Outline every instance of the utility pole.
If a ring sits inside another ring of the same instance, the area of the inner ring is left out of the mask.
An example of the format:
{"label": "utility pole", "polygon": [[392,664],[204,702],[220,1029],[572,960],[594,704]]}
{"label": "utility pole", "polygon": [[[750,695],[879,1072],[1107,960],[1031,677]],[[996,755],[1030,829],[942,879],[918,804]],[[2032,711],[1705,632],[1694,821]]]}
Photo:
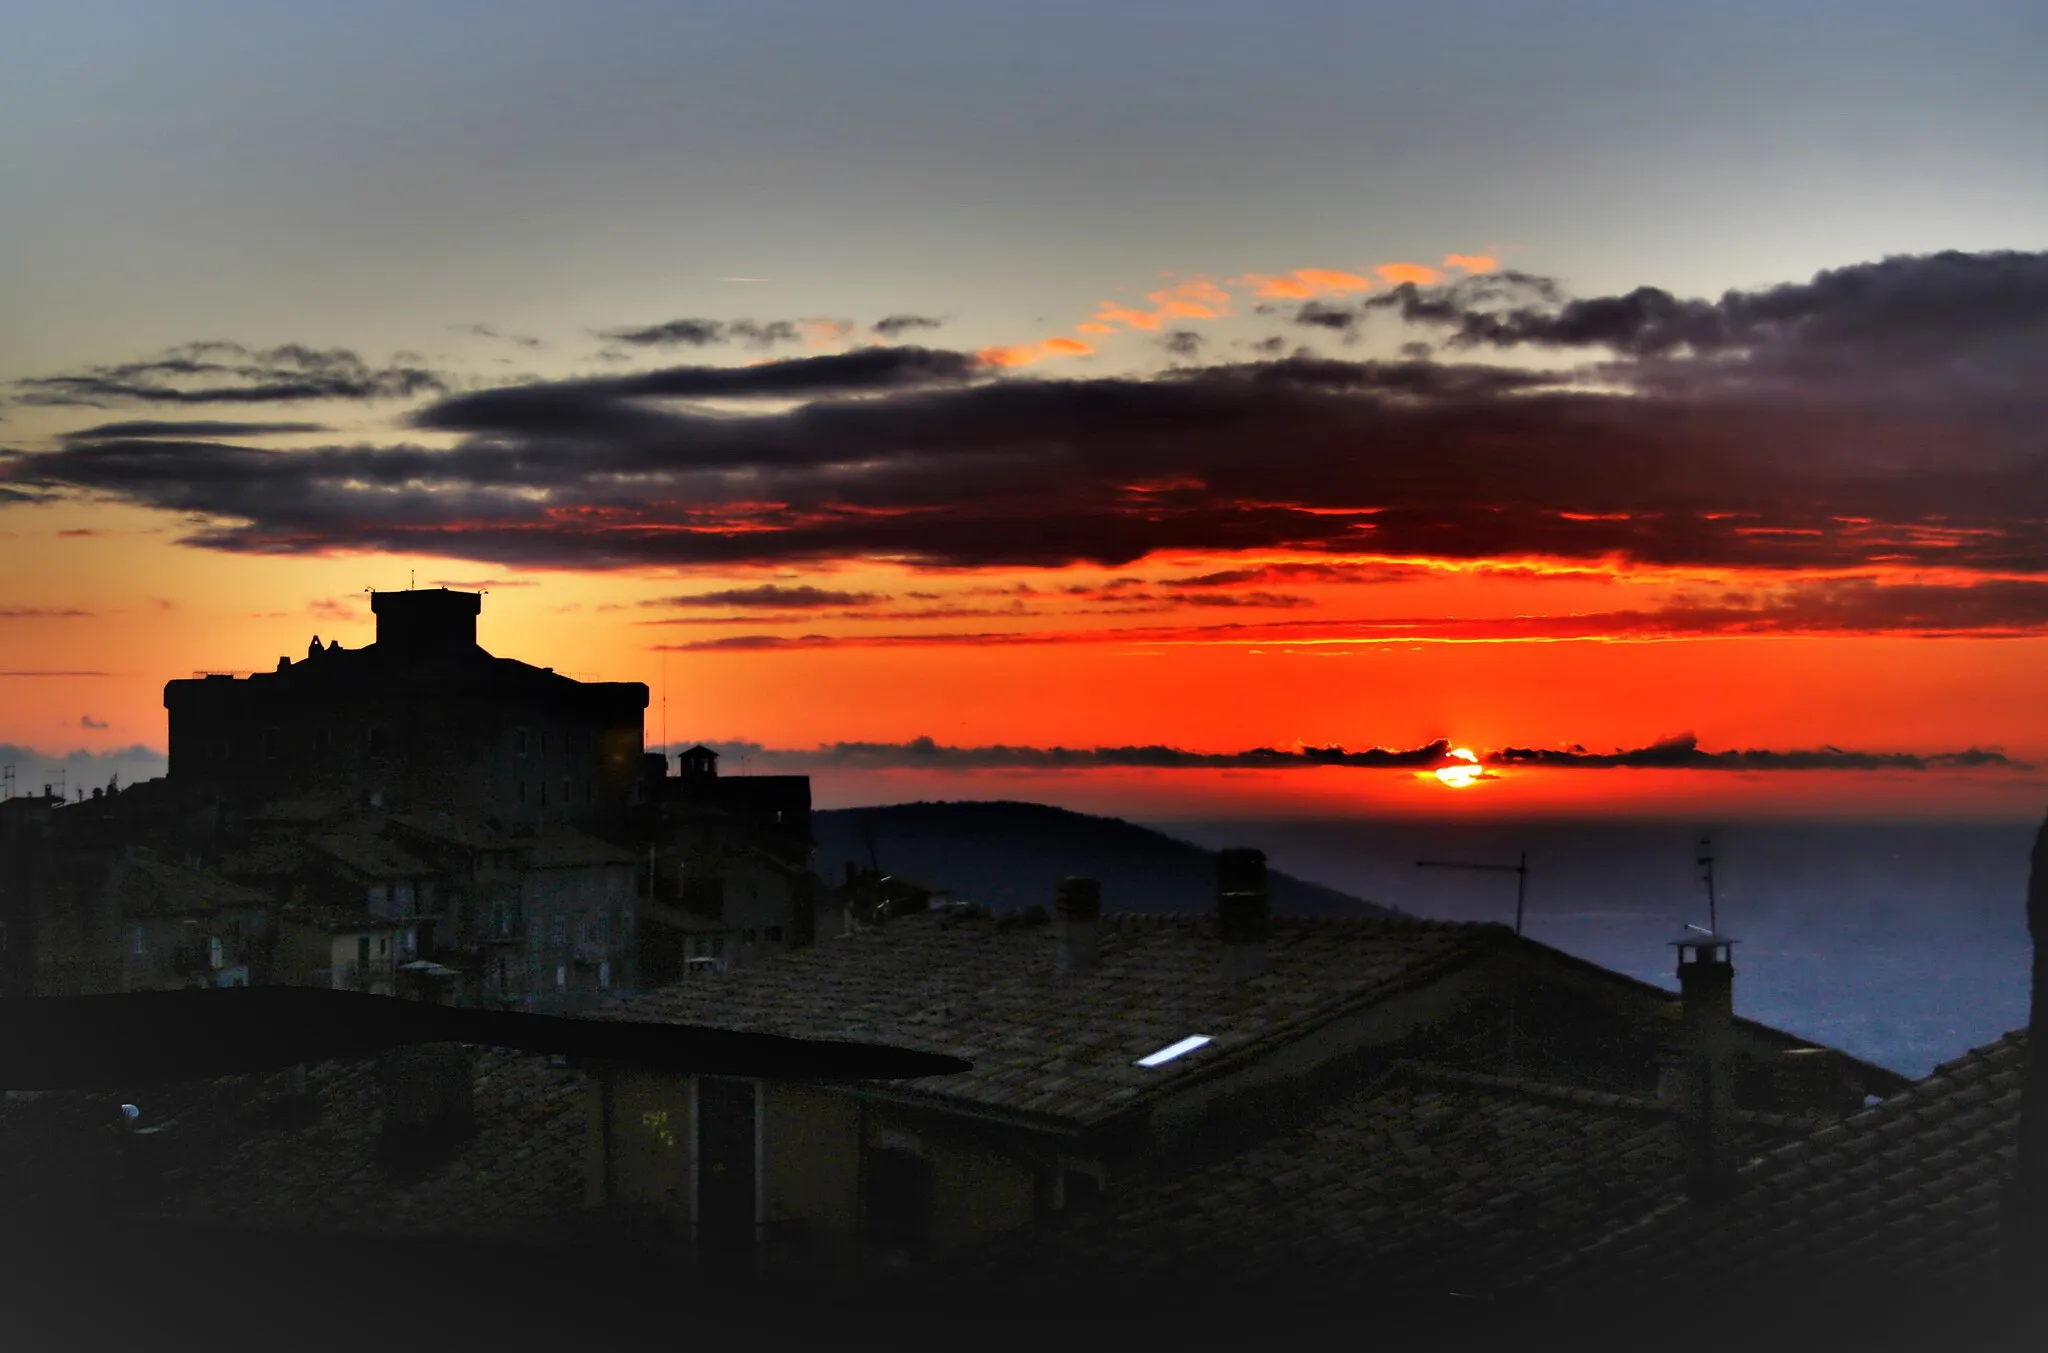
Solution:
{"label": "utility pole", "polygon": [[1524,928],[1528,869],[1527,852],[1523,851],[1514,865],[1455,861],[1422,860],[1417,862],[1418,868],[1437,868],[1487,872],[1513,872],[1517,877],[1517,885],[1514,930],[1517,942],[1510,960],[1510,996],[1506,1036],[1505,1057],[1509,1073],[1514,1073],[1521,964],[1520,942]]}

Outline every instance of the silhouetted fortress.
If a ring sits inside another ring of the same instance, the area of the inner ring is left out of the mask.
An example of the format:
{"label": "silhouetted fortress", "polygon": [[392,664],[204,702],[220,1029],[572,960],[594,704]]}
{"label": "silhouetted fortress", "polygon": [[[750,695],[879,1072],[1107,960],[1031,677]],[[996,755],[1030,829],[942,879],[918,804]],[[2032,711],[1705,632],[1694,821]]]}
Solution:
{"label": "silhouetted fortress", "polygon": [[357,651],[315,639],[303,660],[280,657],[276,670],[242,678],[220,673],[166,683],[170,775],[178,783],[211,788],[230,806],[249,807],[301,793],[346,791],[364,804],[396,811],[427,806],[519,824],[599,822],[623,813],[638,787],[648,689],[642,682],[588,683],[484,651],[475,641],[481,594],[441,589],[372,593],[377,641]]}

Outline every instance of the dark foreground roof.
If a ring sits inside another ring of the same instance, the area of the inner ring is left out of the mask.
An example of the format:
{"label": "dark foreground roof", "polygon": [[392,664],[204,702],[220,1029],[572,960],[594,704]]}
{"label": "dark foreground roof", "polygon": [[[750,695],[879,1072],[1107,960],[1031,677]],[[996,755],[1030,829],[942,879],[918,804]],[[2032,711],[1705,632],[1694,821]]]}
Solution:
{"label": "dark foreground roof", "polygon": [[1531,1275],[1530,1284],[1565,1290],[1605,1290],[1668,1282],[1707,1284],[1726,1290],[1794,1283],[1940,1282],[1986,1274],[1997,1266],[2001,1216],[2014,1171],[2021,1086],[2027,1051],[2026,1033],[2020,1030],[1941,1066],[1911,1089],[1754,1161],[1740,1172],[1741,1193],[1723,1209],[1708,1211],[1673,1203],[1651,1211]]}
{"label": "dark foreground roof", "polygon": [[[1680,1192],[1685,1166],[1676,1109],[1667,1102],[1404,1062],[1371,1086],[1295,1131],[1190,1173],[1135,1185],[1098,1210],[1064,1215],[991,1245],[921,1280],[924,1294],[970,1305],[1024,1297],[1026,1289],[1090,1307],[1105,1304],[1144,1307],[1394,1293],[1429,1298],[1490,1293],[1534,1257],[1578,1244]],[[1759,1152],[1812,1127],[1775,1115],[1738,1114],[1739,1148]]]}
{"label": "dark foreground roof", "polygon": [[[240,1231],[440,1237],[556,1243],[575,1238],[582,1200],[585,1115],[582,1073],[554,1066],[548,1057],[479,1048],[475,1054],[475,1133],[444,1159],[412,1168],[389,1167],[378,1155],[382,1103],[376,1059],[315,1063],[306,1079],[317,1112],[288,1116],[289,1088],[285,1074],[233,1076],[121,1094],[77,1091],[10,1094],[0,1105],[0,1204],[11,1218],[110,1215]],[[136,1102],[147,1134],[138,1139],[121,1129],[122,1100]],[[156,1180],[138,1193],[125,1152],[144,1163]]]}
{"label": "dark foreground roof", "polygon": [[549,1058],[480,1048],[475,1055],[475,1133],[446,1160],[418,1172],[389,1169],[378,1160],[381,1102],[376,1062],[329,1062],[310,1069],[307,1086],[320,1105],[317,1119],[303,1126],[276,1126],[243,1139],[215,1157],[171,1174],[157,1216],[183,1222],[250,1230],[438,1236],[554,1243],[574,1236],[583,1198],[583,1148],[587,1126],[582,1073],[552,1066]]}

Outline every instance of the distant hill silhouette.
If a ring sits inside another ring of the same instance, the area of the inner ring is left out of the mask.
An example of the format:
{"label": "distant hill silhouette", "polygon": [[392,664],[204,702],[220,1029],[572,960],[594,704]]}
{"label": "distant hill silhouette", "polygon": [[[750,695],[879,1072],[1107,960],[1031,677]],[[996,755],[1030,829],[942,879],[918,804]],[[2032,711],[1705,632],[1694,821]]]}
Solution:
{"label": "distant hill silhouette", "polygon": [[[1057,880],[1074,874],[1100,879],[1104,910],[1117,912],[1206,913],[1215,907],[1215,852],[1120,819],[1088,815],[1034,803],[999,802],[927,802],[814,812],[812,825],[819,844],[814,866],[829,883],[839,880],[846,860],[883,869],[999,911],[1020,911],[1032,905],[1051,907]],[[1385,916],[1395,911],[1276,871],[1269,874],[1269,903],[1274,914],[1301,916]],[[1256,830],[1249,830],[1243,845],[1257,848]]]}

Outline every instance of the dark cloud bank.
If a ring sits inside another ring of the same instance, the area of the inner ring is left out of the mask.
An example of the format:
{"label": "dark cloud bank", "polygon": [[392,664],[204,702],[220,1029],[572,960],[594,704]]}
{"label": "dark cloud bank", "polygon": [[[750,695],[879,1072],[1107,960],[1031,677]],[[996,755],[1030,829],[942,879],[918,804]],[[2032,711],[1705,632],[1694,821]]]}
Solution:
{"label": "dark cloud bank", "polygon": [[[1322,767],[1424,771],[1471,764],[1451,756],[1452,743],[1441,739],[1415,748],[1347,750],[1341,747],[1286,749],[1260,748],[1224,753],[1196,752],[1160,745],[1086,748],[1005,746],[953,747],[922,737],[904,743],[835,742],[811,750],[773,749],[746,742],[711,742],[704,744],[757,770],[1079,770],[1108,768],[1171,769],[1308,769]],[[1690,733],[1635,749],[1596,754],[1578,746],[1559,749],[1504,748],[1481,755],[1481,764],[1492,767],[1536,766],[1565,769],[1663,769],[1753,771],[1846,770],[2031,769],[1994,750],[1979,749],[1928,755],[1847,750],[1831,747],[1792,751],[1746,750],[1704,751]]]}
{"label": "dark cloud bank", "polygon": [[[1349,310],[1321,305],[1303,322],[1333,332],[1378,316],[1430,338],[1399,361],[1342,361],[1309,355],[1175,368],[1148,378],[1053,379],[1000,374],[966,353],[901,345],[737,366],[691,365],[450,395],[434,373],[305,349],[198,345],[166,359],[20,383],[15,398],[39,403],[247,402],[442,394],[412,415],[417,428],[459,439],[451,450],[404,444],[272,451],[227,440],[292,425],[111,424],[69,437],[57,451],[0,458],[0,494],[88,492],[204,519],[189,543],[252,554],[379,548],[545,567],[794,565],[867,556],[933,567],[1125,565],[1158,551],[1312,551],[1467,559],[1518,557],[1775,570],[1941,568],[1983,575],[2008,591],[1893,590],[1882,602],[1948,625],[1961,607],[2041,615],[2037,593],[2011,581],[2048,568],[2048,254],[2004,253],[1886,259],[1763,290],[1690,301],[1653,289],[1574,300],[1549,281],[1512,272],[1387,292]],[[651,346],[699,345],[693,320],[612,335]],[[1579,365],[1545,371],[1479,360],[1490,352],[1547,354]],[[900,315],[874,327],[892,337],[928,324]],[[689,401],[768,401],[749,414]],[[750,335],[742,320],[714,325],[719,340]]]}

